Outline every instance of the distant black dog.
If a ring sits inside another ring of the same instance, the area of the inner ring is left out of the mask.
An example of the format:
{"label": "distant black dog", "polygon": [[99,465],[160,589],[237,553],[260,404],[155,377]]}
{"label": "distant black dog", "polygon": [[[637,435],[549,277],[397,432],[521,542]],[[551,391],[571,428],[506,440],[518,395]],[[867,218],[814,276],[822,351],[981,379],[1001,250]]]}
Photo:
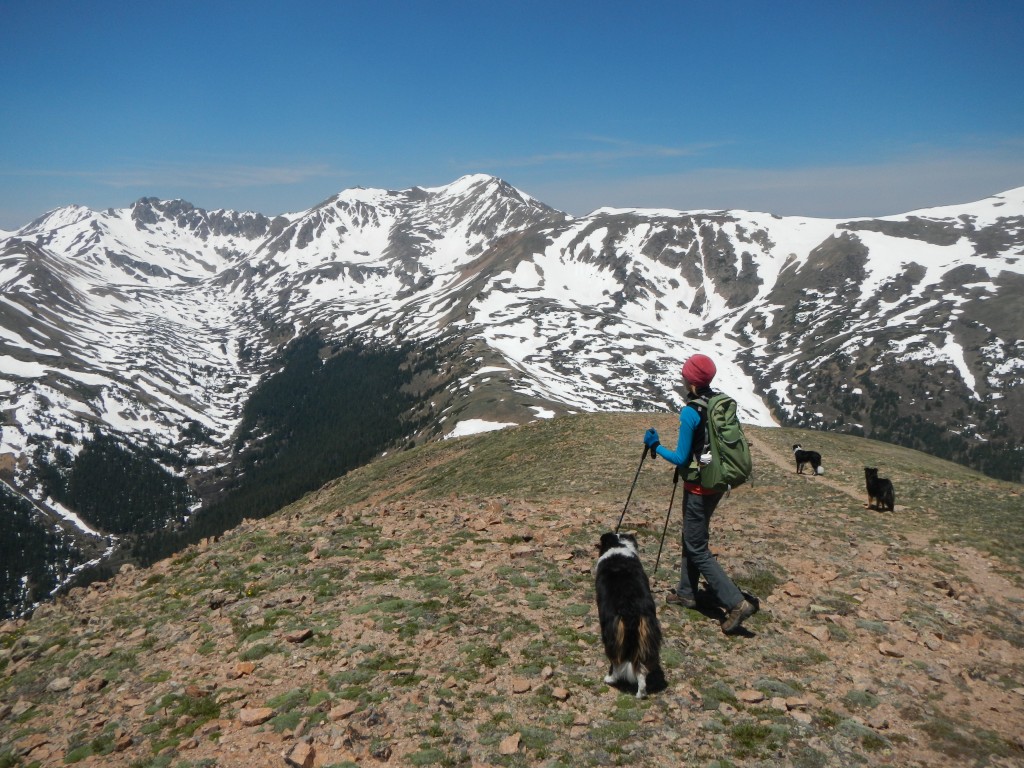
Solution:
{"label": "distant black dog", "polygon": [[878,468],[864,467],[866,487],[869,499],[868,504],[869,509],[873,507],[879,510],[894,511],[895,501],[895,494],[892,482],[886,478],[878,477]]}
{"label": "distant black dog", "polygon": [[821,464],[821,454],[815,451],[806,451],[797,443],[793,448],[796,464],[798,474],[802,474],[805,465],[810,464],[816,475],[824,475],[824,470]]}
{"label": "distant black dog", "polygon": [[648,578],[639,559],[636,538],[628,534],[608,533],[602,534],[598,547],[600,555],[596,567],[596,596],[603,643],[611,667],[604,683],[618,687],[622,684],[637,685],[636,698],[644,698],[648,692],[656,692],[667,687],[660,661],[660,648],[662,637]]}

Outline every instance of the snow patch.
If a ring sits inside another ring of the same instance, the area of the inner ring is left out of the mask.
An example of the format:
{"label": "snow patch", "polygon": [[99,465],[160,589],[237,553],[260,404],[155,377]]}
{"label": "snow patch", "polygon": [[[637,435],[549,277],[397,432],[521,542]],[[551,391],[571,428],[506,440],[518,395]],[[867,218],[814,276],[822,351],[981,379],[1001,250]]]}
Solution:
{"label": "snow patch", "polygon": [[467,419],[469,420],[460,421],[453,430],[446,434],[443,439],[449,439],[476,434],[499,430],[509,427],[518,426],[513,422],[497,422],[480,419]]}

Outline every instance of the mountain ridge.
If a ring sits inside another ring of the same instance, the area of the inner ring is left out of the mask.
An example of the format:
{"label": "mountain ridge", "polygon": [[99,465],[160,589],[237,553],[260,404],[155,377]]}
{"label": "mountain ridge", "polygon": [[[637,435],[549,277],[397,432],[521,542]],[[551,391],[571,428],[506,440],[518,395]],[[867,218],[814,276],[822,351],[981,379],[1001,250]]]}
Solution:
{"label": "mountain ridge", "polygon": [[326,360],[354,335],[381,344],[427,347],[444,357],[431,377],[433,394],[401,442],[409,444],[587,410],[676,410],[679,363],[694,351],[710,353],[720,365],[716,384],[737,397],[745,423],[794,425],[868,436],[926,449],[1017,481],[1024,472],[1024,354],[1019,296],[1024,283],[1024,187],[979,202],[876,219],[820,220],[737,211],[686,212],[603,209],[575,219],[494,178],[479,173],[438,188],[344,191],[303,212],[278,216],[197,209],[188,202],[143,198],[127,209],[92,212],[77,206],[52,212],[0,240],[0,468],[14,490],[59,517],[75,517],[47,494],[44,475],[66,473],[93,436],[111,434],[130,452],[189,482],[202,499],[220,474],[236,475],[254,445],[236,440],[248,397],[280,371],[287,345],[319,333]]}

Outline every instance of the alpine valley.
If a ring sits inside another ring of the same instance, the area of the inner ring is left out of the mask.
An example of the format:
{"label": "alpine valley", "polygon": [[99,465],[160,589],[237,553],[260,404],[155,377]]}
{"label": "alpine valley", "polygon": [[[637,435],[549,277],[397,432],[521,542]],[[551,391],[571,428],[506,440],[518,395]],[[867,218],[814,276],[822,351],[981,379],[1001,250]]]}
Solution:
{"label": "alpine valley", "polygon": [[720,366],[716,386],[737,398],[745,422],[848,433],[907,446],[1019,483],[1024,472],[1024,186],[974,203],[875,218],[826,220],[730,210],[599,209],[583,217],[568,216],[491,176],[472,174],[443,187],[391,191],[351,188],[304,212],[277,216],[199,209],[181,200],[142,199],[127,209],[59,208],[0,239],[0,617],[21,614],[73,580],[103,576],[125,561],[151,562],[188,542],[271,512],[388,450],[577,412],[677,410],[680,363],[692,352],[708,353]]}

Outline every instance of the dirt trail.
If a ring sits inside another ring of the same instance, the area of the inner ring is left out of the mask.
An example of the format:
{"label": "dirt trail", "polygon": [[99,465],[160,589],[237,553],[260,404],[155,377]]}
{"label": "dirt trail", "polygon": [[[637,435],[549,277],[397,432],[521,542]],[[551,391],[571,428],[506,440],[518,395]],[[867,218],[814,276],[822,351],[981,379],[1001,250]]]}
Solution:
{"label": "dirt trail", "polygon": [[[784,455],[763,441],[759,441],[752,447],[756,452],[778,467],[795,474],[795,462],[792,454]],[[836,491],[847,495],[865,505],[866,492],[863,487],[858,488],[829,479],[826,466],[824,475],[810,475],[816,482],[820,482]]]}
{"label": "dirt trail", "polygon": [[[999,594],[1013,601],[1024,602],[1024,591],[1016,586],[1013,581],[997,572],[991,562],[974,548],[960,546],[939,545],[932,541],[929,531],[910,526],[900,526],[900,533],[915,547],[921,550],[929,550],[951,558],[958,566],[958,577],[970,584],[979,592],[985,594]],[[865,489],[831,479],[827,475],[816,475],[810,474],[807,480],[823,484],[858,501],[861,507],[868,509]],[[783,470],[795,474],[795,465],[793,457],[775,449],[764,441],[758,441],[753,447],[759,458],[764,458]],[[906,507],[897,504],[893,512],[906,512]],[[894,522],[899,519],[890,517]]]}

